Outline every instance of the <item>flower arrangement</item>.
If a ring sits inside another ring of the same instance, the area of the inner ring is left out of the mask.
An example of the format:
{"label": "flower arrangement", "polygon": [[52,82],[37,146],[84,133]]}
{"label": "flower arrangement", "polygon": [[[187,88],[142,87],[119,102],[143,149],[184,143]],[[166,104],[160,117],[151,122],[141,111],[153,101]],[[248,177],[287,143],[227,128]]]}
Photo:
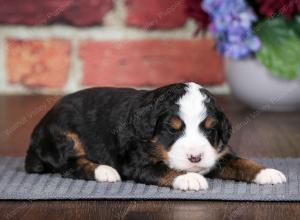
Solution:
{"label": "flower arrangement", "polygon": [[242,59],[254,56],[273,73],[281,78],[290,80],[298,77],[300,73],[300,0],[206,0],[202,0],[199,4],[200,8],[209,15],[208,30],[216,40],[216,46],[219,52],[225,56],[236,59]]}

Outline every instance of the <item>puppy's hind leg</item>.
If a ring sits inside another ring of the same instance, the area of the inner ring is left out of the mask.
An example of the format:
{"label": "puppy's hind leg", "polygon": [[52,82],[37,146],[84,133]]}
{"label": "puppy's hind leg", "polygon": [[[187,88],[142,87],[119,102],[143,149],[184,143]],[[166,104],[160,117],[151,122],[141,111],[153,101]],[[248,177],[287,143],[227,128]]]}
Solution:
{"label": "puppy's hind leg", "polygon": [[79,157],[81,158],[76,158],[69,161],[67,165],[62,171],[61,173],[63,177],[69,178],[80,179],[91,180],[95,180],[101,182],[113,182],[120,181],[121,179],[119,173],[113,168],[109,166],[105,165],[99,165],[83,157]]}
{"label": "puppy's hind leg", "polygon": [[47,172],[45,165],[41,159],[38,156],[34,150],[33,151],[31,145],[27,153],[27,155],[25,161],[25,168],[26,172],[31,173],[43,173]]}
{"label": "puppy's hind leg", "polygon": [[65,177],[82,179],[91,180],[96,180],[100,182],[115,182],[121,180],[119,173],[113,168],[109,166],[105,165],[100,165],[93,162],[88,159],[86,154],[85,149],[77,135],[73,133],[67,133],[67,137],[73,141],[74,145],[73,147],[75,152],[75,158],[69,159],[67,165],[63,168],[62,172],[62,176]]}

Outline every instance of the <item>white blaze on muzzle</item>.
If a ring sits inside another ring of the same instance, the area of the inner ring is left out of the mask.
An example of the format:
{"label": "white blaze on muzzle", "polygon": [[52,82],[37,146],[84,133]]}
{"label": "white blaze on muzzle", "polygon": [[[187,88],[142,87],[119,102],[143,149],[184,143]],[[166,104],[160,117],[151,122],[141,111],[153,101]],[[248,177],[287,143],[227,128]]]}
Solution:
{"label": "white blaze on muzzle", "polygon": [[209,171],[214,165],[217,159],[217,153],[214,147],[210,143],[206,136],[202,133],[199,127],[200,123],[204,121],[207,115],[207,111],[204,102],[207,97],[200,92],[201,86],[194,83],[188,83],[187,86],[186,93],[179,100],[177,104],[179,105],[179,116],[185,125],[185,129],[183,134],[172,146],[168,153],[169,159],[169,166],[174,169],[181,170],[196,172],[200,172],[204,173]]}

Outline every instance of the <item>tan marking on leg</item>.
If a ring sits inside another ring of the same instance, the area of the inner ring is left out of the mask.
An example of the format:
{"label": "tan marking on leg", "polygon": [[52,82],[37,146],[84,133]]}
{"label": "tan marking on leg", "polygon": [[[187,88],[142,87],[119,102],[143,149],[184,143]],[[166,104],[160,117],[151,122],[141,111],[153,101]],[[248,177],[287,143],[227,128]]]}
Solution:
{"label": "tan marking on leg", "polygon": [[65,134],[67,135],[66,136],[71,139],[74,143],[74,148],[76,155],[77,156],[82,157],[80,156],[85,156],[86,154],[85,149],[82,143],[81,143],[80,139],[77,134],[70,132]]}
{"label": "tan marking on leg", "polygon": [[85,172],[90,173],[94,173],[94,172],[98,165],[83,157],[77,159],[77,164],[79,167],[83,167],[85,171]]}
{"label": "tan marking on leg", "polygon": [[170,169],[169,171],[165,173],[166,174],[162,176],[159,182],[159,185],[162,186],[172,186],[172,184],[175,178],[186,173],[187,172],[181,171],[172,170]]}
{"label": "tan marking on leg", "polygon": [[242,158],[237,158],[230,161],[226,164],[218,175],[218,177],[225,179],[230,179],[244,181],[251,182],[261,170],[265,168],[265,167],[250,160]]}
{"label": "tan marking on leg", "polygon": [[76,169],[80,169],[84,171],[84,174],[82,174],[85,178],[89,178],[89,179],[94,176],[95,169],[97,168],[98,164],[95,163],[91,161],[87,158],[87,156],[84,145],[82,143],[80,140],[79,136],[75,133],[69,132],[65,133],[65,134],[68,138],[72,140],[74,144],[73,147],[75,153]]}

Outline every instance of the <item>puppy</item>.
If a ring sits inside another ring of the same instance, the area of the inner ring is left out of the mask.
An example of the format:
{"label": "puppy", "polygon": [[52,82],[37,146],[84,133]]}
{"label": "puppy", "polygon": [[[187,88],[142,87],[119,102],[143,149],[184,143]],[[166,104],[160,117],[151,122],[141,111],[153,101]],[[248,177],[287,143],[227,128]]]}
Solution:
{"label": "puppy", "polygon": [[265,184],[276,184],[286,182],[286,178],[281,172],[274,169],[267,168],[252,161],[238,157],[231,150],[228,144],[231,133],[231,125],[212,95],[197,83],[178,83],[149,91],[124,88],[93,88],[84,90],[65,96],[46,114],[33,131],[30,146],[27,153],[25,168],[28,173],[60,173],[64,177],[70,178],[113,182],[124,180],[133,180],[139,183],[152,184],[170,187],[181,190],[204,190],[208,188],[206,177],[217,178]]}

